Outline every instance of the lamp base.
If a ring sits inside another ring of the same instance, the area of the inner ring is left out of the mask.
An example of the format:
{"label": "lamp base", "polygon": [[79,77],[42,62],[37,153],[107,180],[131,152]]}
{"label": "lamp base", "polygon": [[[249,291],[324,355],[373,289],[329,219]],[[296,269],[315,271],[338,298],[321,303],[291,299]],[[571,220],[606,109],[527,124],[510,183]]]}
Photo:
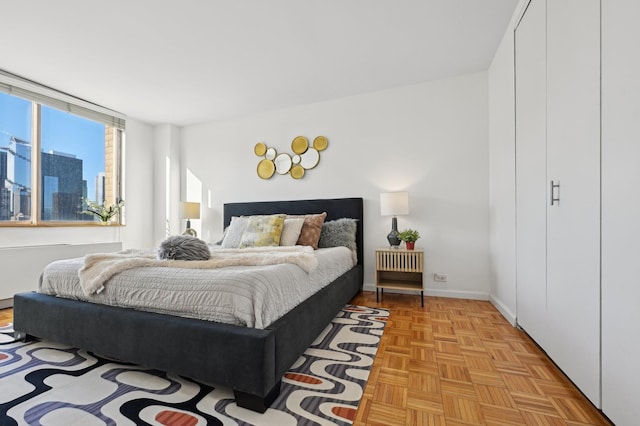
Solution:
{"label": "lamp base", "polygon": [[397,227],[397,218],[393,216],[392,221],[392,228],[390,232],[387,236],[387,239],[389,243],[392,248],[398,248],[401,242],[398,237],[399,233]]}
{"label": "lamp base", "polygon": [[186,235],[194,237],[197,237],[197,232],[193,229],[190,226],[190,221],[191,220],[187,219],[187,227],[185,231],[184,231],[182,235]]}
{"label": "lamp base", "polygon": [[186,235],[194,237],[197,237],[197,233],[194,229],[190,228],[187,228],[183,233],[182,235]]}

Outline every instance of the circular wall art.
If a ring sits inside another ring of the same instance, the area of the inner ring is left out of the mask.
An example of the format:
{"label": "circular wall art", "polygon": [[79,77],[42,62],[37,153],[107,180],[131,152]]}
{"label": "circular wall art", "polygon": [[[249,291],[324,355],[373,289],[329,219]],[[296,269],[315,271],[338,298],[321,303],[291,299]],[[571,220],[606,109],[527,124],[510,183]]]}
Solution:
{"label": "circular wall art", "polygon": [[312,169],[318,164],[320,157],[319,152],[313,148],[309,148],[305,153],[300,156],[301,158],[300,165],[305,169]]}
{"label": "circular wall art", "polygon": [[304,176],[305,172],[305,169],[300,165],[296,165],[291,168],[291,169],[290,173],[292,178],[296,179],[300,179]]}
{"label": "circular wall art", "polygon": [[256,144],[254,148],[254,153],[258,156],[264,156],[266,152],[267,148],[266,144],[264,142],[260,142]]}
{"label": "circular wall art", "polygon": [[306,137],[302,136],[296,136],[298,137],[294,138],[291,144],[292,151],[296,154],[302,154],[307,151],[309,145],[308,140]]}
{"label": "circular wall art", "polygon": [[312,147],[310,147],[308,138],[304,136],[296,136],[291,143],[291,148],[294,154],[280,153],[279,155],[274,147],[269,147],[263,142],[257,143],[254,147],[254,153],[258,156],[264,158],[258,163],[257,170],[258,176],[263,179],[270,179],[276,173],[281,175],[288,174],[295,179],[300,179],[304,176],[306,171],[314,168],[318,165],[320,158],[320,152],[328,148],[328,139],[324,136],[317,136],[313,141]]}
{"label": "circular wall art", "polygon": [[272,177],[275,171],[275,166],[273,161],[268,159],[262,159],[258,164],[257,169],[257,173],[260,178],[264,179],[268,179]]}
{"label": "circular wall art", "polygon": [[274,160],[276,157],[277,153],[275,149],[271,147],[266,150],[265,158],[269,160]]}
{"label": "circular wall art", "polygon": [[282,153],[277,155],[274,161],[275,165],[275,171],[279,174],[283,175],[284,174],[289,173],[292,165],[292,160],[288,153]]}
{"label": "circular wall art", "polygon": [[318,151],[322,151],[326,149],[328,146],[328,141],[326,137],[324,136],[319,136],[314,139],[313,144],[313,148],[314,148]]}

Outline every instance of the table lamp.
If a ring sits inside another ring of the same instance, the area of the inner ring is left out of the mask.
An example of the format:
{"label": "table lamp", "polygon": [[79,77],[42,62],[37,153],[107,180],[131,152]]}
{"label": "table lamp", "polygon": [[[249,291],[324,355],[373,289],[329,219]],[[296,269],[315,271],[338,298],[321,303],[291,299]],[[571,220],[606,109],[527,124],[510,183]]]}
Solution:
{"label": "table lamp", "polygon": [[406,215],[409,213],[408,192],[392,192],[388,193],[380,193],[380,211],[382,216],[392,216],[392,228],[390,232],[387,236],[387,240],[392,248],[398,248],[400,241],[398,237],[397,218],[398,215]]}
{"label": "table lamp", "polygon": [[187,219],[186,229],[183,233],[183,235],[189,235],[197,238],[197,232],[191,228],[190,219],[200,219],[200,203],[196,202],[180,202],[180,217]]}

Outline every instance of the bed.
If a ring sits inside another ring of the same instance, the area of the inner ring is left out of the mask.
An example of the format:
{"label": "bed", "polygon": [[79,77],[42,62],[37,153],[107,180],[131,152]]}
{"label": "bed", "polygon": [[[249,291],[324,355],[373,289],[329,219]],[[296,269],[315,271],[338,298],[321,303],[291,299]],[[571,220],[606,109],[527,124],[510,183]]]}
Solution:
{"label": "bed", "polygon": [[35,292],[19,293],[14,296],[14,327],[17,337],[24,339],[32,336],[82,348],[110,357],[174,373],[207,383],[227,386],[233,389],[237,405],[258,412],[264,412],[280,393],[281,377],[349,300],[363,288],[363,200],[358,198],[231,203],[224,204],[224,226],[228,226],[233,216],[261,215],[283,213],[298,215],[327,212],[327,221],[343,218],[357,219],[357,265],[265,328],[260,329],[110,306],[52,296]]}

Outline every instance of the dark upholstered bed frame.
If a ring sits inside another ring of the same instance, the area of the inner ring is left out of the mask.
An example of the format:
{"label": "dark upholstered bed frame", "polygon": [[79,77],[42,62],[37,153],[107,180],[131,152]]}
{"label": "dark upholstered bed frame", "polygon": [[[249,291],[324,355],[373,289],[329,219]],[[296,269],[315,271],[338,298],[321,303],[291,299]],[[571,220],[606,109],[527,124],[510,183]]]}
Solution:
{"label": "dark upholstered bed frame", "polygon": [[232,216],[281,213],[299,214],[327,212],[327,221],[345,217],[358,219],[357,241],[358,264],[350,270],[266,328],[258,329],[127,309],[56,297],[33,292],[16,294],[14,298],[14,327],[19,338],[30,336],[46,339],[81,348],[106,356],[170,372],[201,381],[233,388],[237,405],[263,413],[279,394],[282,376],[341,309],[363,288],[363,199],[357,198],[293,201],[233,203],[224,205],[224,225],[229,225]]}

